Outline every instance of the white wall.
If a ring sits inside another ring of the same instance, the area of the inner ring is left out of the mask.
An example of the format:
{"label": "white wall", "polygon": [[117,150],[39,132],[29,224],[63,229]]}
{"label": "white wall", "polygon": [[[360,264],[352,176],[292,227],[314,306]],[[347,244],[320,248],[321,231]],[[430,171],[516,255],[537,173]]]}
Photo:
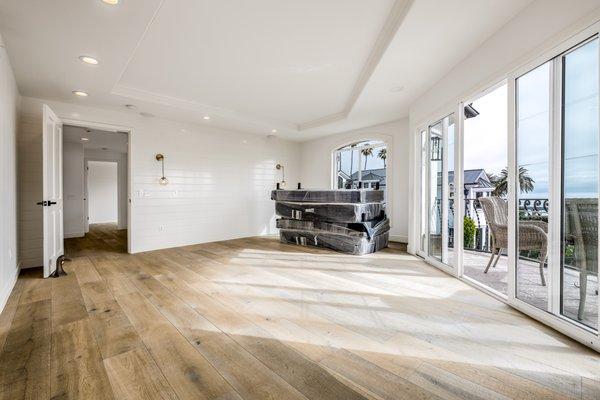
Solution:
{"label": "white wall", "polygon": [[[383,140],[390,149],[387,160],[388,188],[388,213],[390,217],[392,226],[391,233],[391,239],[396,241],[407,242],[408,236],[408,167],[409,141],[408,118],[398,121],[337,134],[302,143],[301,148],[301,166],[300,175],[303,186],[307,188],[331,188],[332,176],[332,151],[342,146],[355,142],[368,139]],[[295,186],[294,180],[289,182]]]}
{"label": "white wall", "polygon": [[492,78],[499,82],[511,70],[529,61],[547,48],[557,46],[557,40],[563,40],[569,32],[575,33],[579,28],[574,27],[580,21],[585,24],[594,22],[600,12],[600,4],[598,0],[579,0],[575,1],[553,0],[537,0],[532,3],[461,62],[422,96],[414,102],[410,109],[410,118],[411,126],[426,121],[430,116],[434,116],[455,103],[464,96],[470,95],[476,90],[492,86]]}
{"label": "white wall", "polygon": [[128,193],[127,154],[119,152],[89,149],[85,149],[84,154],[86,163],[90,161],[108,161],[117,163],[118,179],[117,178],[118,189],[117,193],[118,197],[118,202],[117,217],[118,229],[127,229],[127,215]]}
{"label": "white wall", "polygon": [[84,149],[82,143],[63,142],[63,197],[64,205],[63,209],[64,223],[64,233],[66,238],[73,237],[80,237],[84,235]]}
{"label": "white wall", "polygon": [[88,177],[87,181],[88,187],[89,221],[90,224],[99,223],[116,223],[118,218],[118,207],[117,162],[92,161],[87,162],[88,172]]}
{"label": "white wall", "polygon": [[541,54],[600,18],[600,3],[596,0],[579,0],[575,1],[553,0],[536,0],[485,42],[454,68],[411,106],[410,111],[410,181],[411,194],[409,207],[411,211],[409,225],[409,252],[416,252],[414,244],[418,243],[417,220],[417,177],[418,171],[414,163],[417,148],[416,137],[416,130],[422,125],[433,122],[449,112],[455,111],[458,103],[504,79],[512,70],[534,59]]}
{"label": "white wall", "polygon": [[[130,143],[132,194],[132,224],[130,228],[132,252],[249,236],[276,233],[274,205],[270,198],[270,192],[279,176],[274,166],[278,161],[286,165],[286,178],[291,182],[297,181],[299,176],[299,143],[212,128],[209,122],[204,125],[185,124],[156,118],[145,118],[133,113],[92,108],[78,105],[23,97],[22,106],[26,121],[30,121],[28,139],[20,148],[20,154],[41,154],[41,125],[40,120],[42,104],[47,103],[61,118],[98,122],[133,128]],[[35,259],[34,243],[40,245],[38,256],[41,262],[41,217],[29,211],[26,216],[36,223],[36,228],[23,231],[24,241],[32,244],[27,256],[30,261]],[[22,165],[31,177],[22,186],[22,193],[41,191],[41,170]],[[164,187],[159,185],[160,165],[154,158],[156,153],[165,154],[165,172],[171,183]],[[32,198],[23,199],[22,207],[31,207]]]}
{"label": "white wall", "polygon": [[17,150],[16,144],[18,113],[20,99],[13,73],[6,50],[0,36],[0,194],[0,312],[2,311],[11,292],[18,275],[17,252]]}

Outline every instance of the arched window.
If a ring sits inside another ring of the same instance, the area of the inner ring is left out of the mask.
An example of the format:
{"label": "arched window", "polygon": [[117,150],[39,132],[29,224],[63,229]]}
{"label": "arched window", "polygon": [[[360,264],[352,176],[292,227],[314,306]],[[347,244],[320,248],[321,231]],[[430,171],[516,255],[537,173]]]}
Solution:
{"label": "arched window", "polygon": [[379,188],[383,190],[386,188],[387,147],[384,142],[370,140],[349,144],[334,151],[335,169],[334,173],[336,189],[355,189],[360,187],[370,189],[374,189],[379,183]]}

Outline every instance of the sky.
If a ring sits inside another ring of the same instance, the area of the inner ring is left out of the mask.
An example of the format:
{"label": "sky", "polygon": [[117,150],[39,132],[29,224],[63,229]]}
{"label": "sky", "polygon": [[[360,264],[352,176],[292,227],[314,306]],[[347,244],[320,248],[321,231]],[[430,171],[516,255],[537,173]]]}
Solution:
{"label": "sky", "polygon": [[[352,152],[348,151],[341,152],[341,161],[342,169],[345,173],[350,174],[351,166],[353,172],[358,171],[359,167],[359,155],[357,150],[353,150]],[[382,159],[378,157],[379,150],[386,147],[381,147],[381,144],[377,145],[374,145],[373,150],[372,156],[362,157],[362,161],[360,163],[360,169],[365,171],[365,158],[366,160],[366,169],[375,169],[384,168],[384,163]],[[353,156],[352,165],[351,164],[351,158],[350,156],[351,152]]]}
{"label": "sky", "polygon": [[[598,112],[599,108],[598,95],[598,40],[596,39],[566,55],[564,62],[565,89],[564,134],[564,154],[565,160],[563,168],[565,197],[598,197]],[[548,198],[549,192],[550,83],[550,64],[546,63],[522,76],[517,81],[517,163],[528,171],[529,176],[534,180],[534,191],[527,193],[522,193],[520,198]],[[498,174],[507,164],[507,87],[505,85],[472,102],[474,108],[480,112],[478,116],[465,121],[464,159],[465,169],[483,168],[489,173]]]}

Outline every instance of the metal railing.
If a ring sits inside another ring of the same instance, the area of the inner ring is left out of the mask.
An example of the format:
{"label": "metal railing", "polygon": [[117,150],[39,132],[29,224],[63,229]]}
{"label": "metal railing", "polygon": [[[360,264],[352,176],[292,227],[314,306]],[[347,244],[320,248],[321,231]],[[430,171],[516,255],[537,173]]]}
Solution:
{"label": "metal railing", "polygon": [[[491,253],[491,235],[482,209],[478,198],[466,198],[465,205],[464,215],[472,220],[476,225],[474,244],[470,250]],[[549,202],[547,198],[533,198],[529,199],[519,199],[518,203],[519,219],[532,219],[547,220]],[[455,204],[454,199],[449,199],[448,205],[449,209],[448,216],[449,223],[448,248],[454,248],[454,225]],[[440,222],[442,219],[442,214],[441,199],[436,200],[436,212]]]}

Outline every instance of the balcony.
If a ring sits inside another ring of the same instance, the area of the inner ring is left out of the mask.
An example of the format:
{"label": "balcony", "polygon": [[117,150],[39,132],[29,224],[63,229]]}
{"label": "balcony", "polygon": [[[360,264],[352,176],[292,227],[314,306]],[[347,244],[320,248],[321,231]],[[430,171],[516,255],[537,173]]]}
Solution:
{"label": "balcony", "polygon": [[[472,219],[476,228],[472,247],[464,249],[463,257],[464,275],[500,293],[506,294],[508,289],[508,260],[505,249],[501,255],[495,267],[491,267],[488,272],[484,273],[486,267],[491,256],[491,235],[478,199],[465,199],[465,215]],[[566,264],[563,270],[563,314],[577,321],[581,295],[585,294],[586,301],[582,317],[579,321],[589,326],[595,326],[597,320],[598,306],[598,277],[597,270],[587,275],[587,287],[584,292],[580,287],[580,269],[575,266]],[[518,278],[517,297],[522,300],[541,309],[546,309],[548,299],[547,286],[541,286],[538,258],[536,252],[521,252],[517,270]],[[519,220],[548,220],[548,199],[523,199],[519,201]],[[453,228],[449,226],[448,260],[454,260],[454,235]],[[454,203],[452,199],[449,204],[449,220],[453,222],[454,212]],[[544,267],[545,275],[548,281],[547,265]]]}

